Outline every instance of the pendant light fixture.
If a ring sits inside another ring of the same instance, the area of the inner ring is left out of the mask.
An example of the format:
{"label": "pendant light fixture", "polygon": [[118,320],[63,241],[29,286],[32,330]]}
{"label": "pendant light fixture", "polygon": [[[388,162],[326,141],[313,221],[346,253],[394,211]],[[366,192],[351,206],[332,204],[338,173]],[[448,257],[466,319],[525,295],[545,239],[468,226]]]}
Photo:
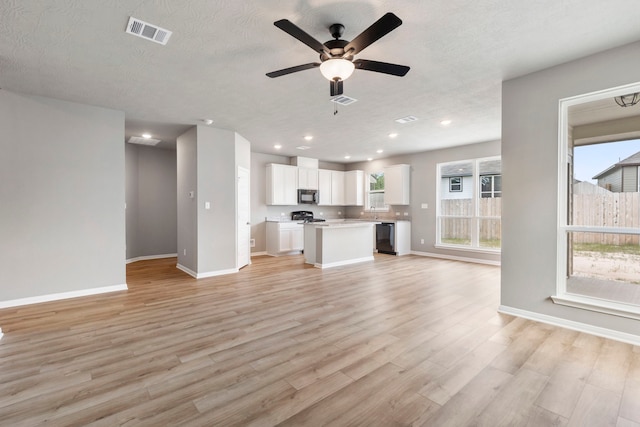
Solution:
{"label": "pendant light fixture", "polygon": [[622,107],[627,107],[632,106],[640,102],[640,93],[632,93],[634,94],[629,94],[615,97],[614,99],[617,104]]}

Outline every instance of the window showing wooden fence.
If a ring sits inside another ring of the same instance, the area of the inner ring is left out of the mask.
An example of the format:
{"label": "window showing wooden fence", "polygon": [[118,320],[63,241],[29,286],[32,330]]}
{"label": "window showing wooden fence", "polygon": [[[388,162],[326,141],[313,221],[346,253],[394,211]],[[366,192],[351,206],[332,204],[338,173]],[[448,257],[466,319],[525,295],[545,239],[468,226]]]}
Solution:
{"label": "window showing wooden fence", "polygon": [[478,235],[481,246],[485,246],[482,242],[495,242],[499,245],[501,233],[501,198],[481,198],[478,202],[478,216],[479,222],[473,220],[477,217],[473,211],[472,199],[459,199],[441,200],[440,219],[441,229],[440,227],[441,238],[443,242],[448,241],[453,243],[457,242],[461,244],[470,244],[471,232],[471,228],[478,224],[479,226]]}
{"label": "window showing wooden fence", "polygon": [[[640,192],[627,192],[623,193],[593,194],[573,194],[573,225],[605,227],[636,228],[640,229]],[[573,233],[574,243],[592,243],[612,245],[640,245],[640,236],[608,233],[582,233]]]}

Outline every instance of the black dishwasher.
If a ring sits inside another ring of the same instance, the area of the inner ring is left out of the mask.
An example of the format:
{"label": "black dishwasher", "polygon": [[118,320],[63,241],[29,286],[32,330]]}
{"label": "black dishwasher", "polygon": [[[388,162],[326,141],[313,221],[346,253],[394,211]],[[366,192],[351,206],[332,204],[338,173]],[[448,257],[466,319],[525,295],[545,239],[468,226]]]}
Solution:
{"label": "black dishwasher", "polygon": [[384,222],[376,225],[376,248],[378,253],[382,253],[387,254],[396,255],[395,246],[395,223],[390,223]]}

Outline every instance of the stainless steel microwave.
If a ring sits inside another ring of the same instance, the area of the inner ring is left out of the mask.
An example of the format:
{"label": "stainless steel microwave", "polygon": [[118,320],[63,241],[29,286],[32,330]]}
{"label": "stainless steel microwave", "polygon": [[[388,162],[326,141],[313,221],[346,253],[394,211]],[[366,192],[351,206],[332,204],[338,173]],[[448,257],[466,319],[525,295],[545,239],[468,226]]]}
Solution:
{"label": "stainless steel microwave", "polygon": [[318,204],[318,190],[304,189],[298,189],[298,204]]}

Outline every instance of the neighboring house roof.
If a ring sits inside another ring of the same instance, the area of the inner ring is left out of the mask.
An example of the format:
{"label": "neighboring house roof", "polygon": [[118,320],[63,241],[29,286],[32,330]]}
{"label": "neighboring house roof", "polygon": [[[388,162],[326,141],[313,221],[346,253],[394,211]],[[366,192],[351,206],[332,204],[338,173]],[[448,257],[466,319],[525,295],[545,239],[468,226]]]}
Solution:
{"label": "neighboring house roof", "polygon": [[614,164],[598,174],[591,179],[598,179],[610,173],[615,170],[624,166],[640,166],[640,151]]}
{"label": "neighboring house roof", "polygon": [[[441,177],[472,176],[472,169],[473,165],[472,162],[465,162],[463,163],[457,163],[444,165],[441,169]],[[498,159],[494,160],[481,161],[481,166],[480,175],[501,175],[501,160]]]}

